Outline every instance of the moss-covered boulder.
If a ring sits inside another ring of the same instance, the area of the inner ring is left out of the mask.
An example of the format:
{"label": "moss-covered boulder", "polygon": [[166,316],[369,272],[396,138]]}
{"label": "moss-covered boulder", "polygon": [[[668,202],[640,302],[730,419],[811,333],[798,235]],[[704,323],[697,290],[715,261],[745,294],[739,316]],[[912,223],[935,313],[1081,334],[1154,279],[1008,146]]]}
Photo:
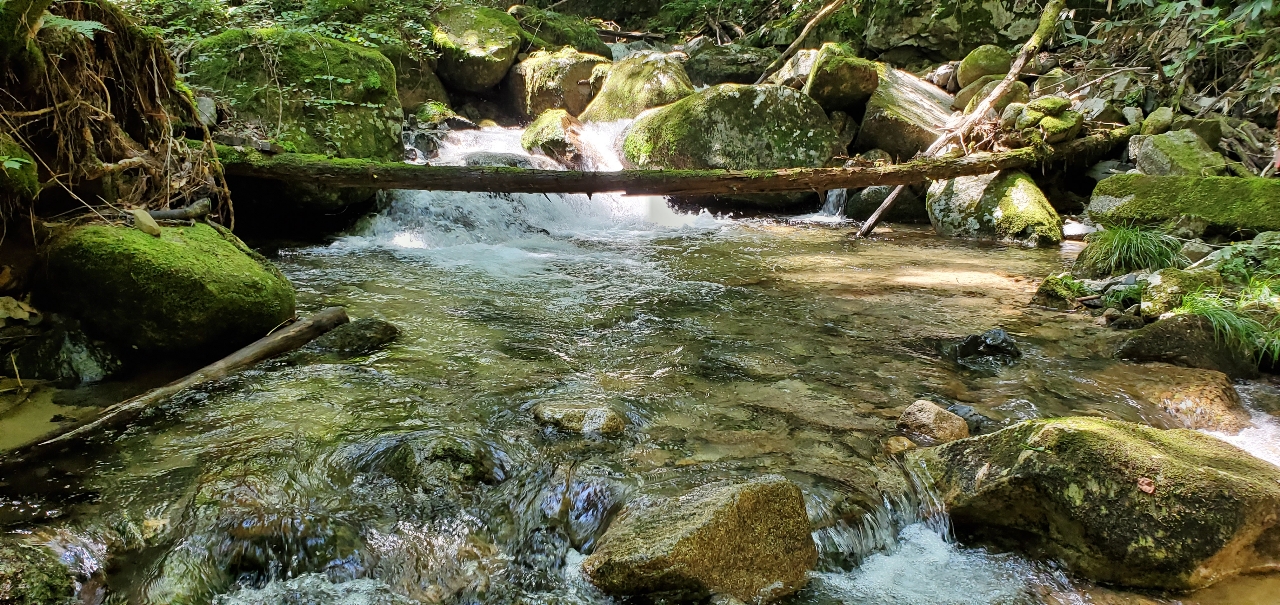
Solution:
{"label": "moss-covered boulder", "polygon": [[1160,107],[1155,110],[1143,120],[1140,130],[1141,135],[1148,136],[1164,134],[1170,129],[1175,116],[1173,109],[1169,107]]}
{"label": "moss-covered boulder", "polygon": [[902,47],[910,47],[950,60],[962,59],[979,44],[991,44],[1007,47],[1023,44],[1034,31],[1040,19],[1042,9],[1040,5],[1002,0],[921,0],[909,2],[876,1],[866,13],[864,26],[854,28],[852,33],[865,40],[867,51],[882,52]]}
{"label": "moss-covered boulder", "polygon": [[1068,272],[1055,275],[1051,275],[1045,278],[1038,287],[1031,301],[1032,304],[1044,307],[1061,310],[1071,310],[1080,306],[1078,298],[1092,294],[1084,284],[1073,278]]}
{"label": "moss-covered boulder", "polygon": [[1011,241],[1037,246],[1057,245],[1062,239],[1062,220],[1028,174],[1017,170],[1007,170],[997,173],[939,181],[930,186],[926,198],[926,203],[932,224],[938,233],[945,236]]}
{"label": "moss-covered boulder", "polygon": [[288,280],[272,265],[224,229],[198,224],[191,227],[165,227],[158,238],[133,228],[97,225],[70,228],[54,237],[47,247],[47,289],[41,293],[41,305],[80,318],[86,330],[116,344],[146,353],[208,353],[236,348],[265,335],[294,315],[294,292]]}
{"label": "moss-covered boulder", "polygon": [[697,599],[720,593],[748,603],[767,603],[802,589],[808,580],[808,572],[816,565],[817,555],[801,491],[796,485],[778,476],[766,476],[744,483],[715,483],[702,486],[678,498],[636,501],[628,505],[600,540],[598,548],[583,562],[583,570],[591,582],[610,595],[645,595],[651,598]]}
{"label": "moss-covered boulder", "polygon": [[1003,76],[995,75],[990,75],[978,79],[961,89],[955,96],[951,105],[952,109],[958,111],[964,111],[972,99],[989,84],[993,82],[999,82]]}
{"label": "moss-covered boulder", "polygon": [[1203,217],[1214,230],[1223,231],[1245,230],[1259,232],[1280,230],[1280,179],[1224,177],[1168,176],[1120,174],[1102,180],[1094,190],[1088,208],[1089,217],[1100,224],[1152,224],[1173,220],[1185,215]]}
{"label": "moss-covered boulder", "polygon": [[794,54],[768,79],[769,83],[787,86],[798,90],[803,88],[807,82],[818,53],[818,49],[801,49]]}
{"label": "moss-covered boulder", "polygon": [[511,97],[512,105],[520,116],[530,119],[552,109],[564,109],[574,116],[581,114],[590,102],[594,92],[591,85],[592,76],[596,67],[610,63],[604,58],[597,55],[581,53],[571,47],[566,47],[554,52],[536,51],[511,69],[507,77],[506,88]]}
{"label": "moss-covered boulder", "polygon": [[1056,67],[1037,78],[1033,85],[1032,94],[1036,97],[1048,95],[1070,94],[1077,86],[1077,79],[1060,67]]}
{"label": "moss-covered boulder", "polygon": [[1147,287],[1143,291],[1140,309],[1143,318],[1154,319],[1177,308],[1181,305],[1184,296],[1202,288],[1221,287],[1222,277],[1215,271],[1203,269],[1185,270],[1174,268],[1166,268],[1155,272],[1149,278]]}
{"label": "moss-covered boulder", "polygon": [[722,84],[691,95],[675,103],[648,112],[640,117],[628,131],[623,147],[625,159],[630,164],[641,169],[720,169],[741,170],[823,166],[833,153],[837,137],[821,107],[812,99],[796,90],[783,86]]}
{"label": "moss-covered boulder", "polygon": [[402,108],[406,115],[411,115],[426,103],[433,102],[449,106],[451,101],[450,97],[442,82],[435,72],[435,62],[410,51],[407,47],[400,43],[382,45],[380,52],[392,62],[396,76],[396,90]]}
{"label": "moss-covered boulder", "polygon": [[395,71],[389,60],[375,50],[303,32],[280,29],[247,30],[233,29],[203,40],[192,49],[187,82],[194,87],[210,90],[229,101],[236,119],[289,151],[337,156],[400,160],[403,156],[401,133],[402,112],[397,93]]}
{"label": "moss-covered boulder", "polygon": [[1185,429],[1161,430],[1142,425],[1095,418],[1062,418],[1026,421],[994,433],[908,454],[913,461],[924,464],[935,480],[958,531],[963,535],[1050,555],[1074,572],[1099,582],[1149,589],[1182,591],[1203,587],[1234,575],[1280,566],[1280,469],[1213,437]]}
{"label": "moss-covered boulder", "polygon": [[1178,314],[1150,324],[1136,331],[1117,348],[1116,357],[1141,362],[1162,362],[1187,367],[1219,371],[1235,378],[1250,378],[1258,375],[1257,363],[1253,357],[1231,346],[1218,336],[1209,321],[1197,315]]}
{"label": "moss-covered boulder", "polygon": [[553,45],[570,46],[584,53],[592,54],[612,60],[611,49],[603,41],[597,31],[597,27],[581,17],[544,10],[526,5],[512,5],[507,12],[516,19],[522,28],[532,36]]}
{"label": "moss-covered boulder", "polygon": [[858,57],[851,47],[843,44],[827,43],[819,49],[802,92],[813,98],[827,111],[853,111],[867,101],[879,85],[879,66],[875,63]]}
{"label": "moss-covered boulder", "polygon": [[585,122],[604,122],[635,118],[646,109],[672,103],[694,93],[694,89],[679,57],[675,55],[649,51],[641,51],[613,64],[602,87],[579,118]]}
{"label": "moss-covered boulder", "polygon": [[1145,174],[1158,176],[1175,175],[1204,176],[1220,176],[1226,173],[1226,159],[1220,154],[1210,149],[1205,141],[1191,130],[1180,130],[1157,135],[1139,135],[1131,138],[1129,144],[1129,153],[1139,171]]}
{"label": "moss-covered boulder", "polygon": [[556,159],[566,166],[573,168],[583,168],[579,141],[582,125],[579,121],[563,109],[552,109],[541,114],[524,132],[521,139],[522,146],[527,152],[539,151],[549,157]]}
{"label": "moss-covered boulder", "polygon": [[0,133],[0,215],[6,215],[10,209],[23,207],[39,193],[39,181],[34,158],[11,137],[5,133]]}
{"label": "moss-covered boulder", "polygon": [[708,43],[693,52],[685,64],[685,69],[694,85],[705,86],[728,83],[753,84],[773,61],[780,57],[780,53],[773,47],[755,48],[734,44],[719,45]]}
{"label": "moss-covered boulder", "polygon": [[62,565],[54,553],[42,547],[31,545],[14,538],[0,536],[0,603],[7,605],[65,605],[71,602],[75,589],[75,582],[66,566]]}
{"label": "moss-covered boulder", "polygon": [[[992,109],[997,114],[1002,113],[1006,107],[1013,103],[1026,103],[1030,101],[1030,91],[1028,86],[1020,81],[1015,81],[1010,86],[994,103]],[[964,109],[964,113],[973,113],[976,109],[978,104],[993,92],[1000,83],[1000,80],[995,80],[984,85],[967,103]]]}
{"label": "moss-covered boulder", "polygon": [[944,125],[951,115],[949,108],[953,98],[940,89],[905,71],[881,65],[879,85],[868,101],[861,128],[853,146],[855,150],[883,149],[898,161],[904,161],[929,147],[942,132]]}
{"label": "moss-covered boulder", "polygon": [[609,406],[553,403],[544,403],[536,406],[532,410],[535,417],[540,423],[550,425],[569,432],[587,435],[604,435],[608,436],[619,435],[625,431],[627,424],[625,417]]}
{"label": "moss-covered boulder", "polygon": [[1011,68],[1012,58],[1011,54],[1003,48],[993,45],[983,45],[973,50],[961,61],[956,74],[959,86],[963,88],[968,86],[980,78],[993,75],[1000,76],[1007,74]]}
{"label": "moss-covered boulder", "polygon": [[453,89],[474,93],[485,92],[500,83],[514,63],[523,43],[525,33],[513,16],[495,9],[472,6],[453,6],[439,11],[434,17],[432,41],[440,53],[437,71],[442,80]]}

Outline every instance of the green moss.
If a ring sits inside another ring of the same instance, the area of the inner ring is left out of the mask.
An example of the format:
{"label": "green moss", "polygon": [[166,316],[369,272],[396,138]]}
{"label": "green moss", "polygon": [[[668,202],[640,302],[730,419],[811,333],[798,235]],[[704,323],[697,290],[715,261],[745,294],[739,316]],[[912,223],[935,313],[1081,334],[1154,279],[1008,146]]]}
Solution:
{"label": "green moss", "polygon": [[[0,161],[0,214],[4,213],[6,204],[14,204],[10,207],[26,206],[39,192],[40,186],[35,159],[12,138],[8,134],[0,133]],[[2,166],[7,161],[18,166]]]}
{"label": "green moss", "polygon": [[1031,302],[1036,305],[1057,309],[1066,310],[1075,309],[1078,305],[1075,299],[1093,294],[1084,284],[1072,278],[1068,272],[1046,277],[1039,286]]}
{"label": "green moss", "polygon": [[[1001,97],[997,99],[993,105],[993,109],[997,114],[1002,113],[1007,106],[1013,103],[1027,103],[1030,99],[1029,87],[1024,82],[1014,81]],[[991,94],[1002,80],[998,79],[987,84],[969,99],[964,111],[971,114],[980,102]]]}
{"label": "green moss", "polygon": [[1153,224],[1175,219],[1182,215],[1195,215],[1205,218],[1212,228],[1229,231],[1240,229],[1260,232],[1280,230],[1280,180],[1270,179],[1226,177],[1158,176],[1124,174],[1110,177],[1100,182],[1094,192],[1088,210],[1090,217],[1103,224]]}
{"label": "green moss", "polygon": [[441,54],[437,70],[443,81],[453,88],[464,91],[478,93],[488,90],[500,83],[515,60],[524,40],[528,35],[511,15],[495,9],[480,7],[456,6],[442,10],[436,14],[432,34],[432,41]]}
{"label": "green moss", "polygon": [[66,566],[62,565],[55,554],[45,548],[26,544],[16,539],[0,537],[0,603],[7,605],[62,605],[72,602],[75,586],[73,579]]}
{"label": "green moss", "polygon": [[827,111],[851,111],[867,100],[879,87],[879,71],[875,63],[861,58],[845,44],[826,43],[819,49],[803,91],[815,100]]}
{"label": "green moss", "polygon": [[596,30],[596,26],[579,17],[535,8],[527,5],[514,5],[508,11],[526,31],[552,45],[570,46],[582,52],[598,55],[608,59],[612,59],[611,49],[601,39]]}
{"label": "green moss", "polygon": [[192,50],[190,84],[213,91],[229,100],[238,119],[257,123],[268,136],[283,145],[288,144],[302,152],[339,156],[396,159],[404,156],[400,136],[402,113],[395,85],[395,69],[378,51],[301,32],[276,29],[258,30],[230,30],[202,41]]}
{"label": "green moss", "polygon": [[1045,96],[1035,99],[1027,104],[1028,109],[1040,112],[1049,116],[1059,116],[1070,108],[1072,104],[1071,100],[1064,97],[1052,96]]}
{"label": "green moss", "polygon": [[1083,116],[1077,112],[1071,111],[1065,111],[1059,116],[1046,115],[1036,123],[1044,135],[1045,142],[1052,144],[1066,141],[1075,138],[1083,127]]}
{"label": "green moss", "polygon": [[961,62],[957,71],[958,82],[963,87],[967,86],[982,77],[990,75],[1003,75],[1008,73],[1011,67],[1012,57],[1009,52],[997,46],[991,45],[983,45],[970,52]]}
{"label": "green moss", "polygon": [[507,80],[508,93],[513,99],[516,111],[526,118],[537,116],[549,109],[565,109],[574,115],[582,114],[591,100],[591,95],[579,88],[579,82],[592,81],[596,66],[609,65],[602,56],[582,53],[571,47],[566,47],[554,52],[538,51],[531,54],[512,69]]}
{"label": "green moss", "polygon": [[578,121],[563,109],[552,109],[544,112],[526,129],[521,139],[522,147],[529,151],[539,150],[549,157],[561,157],[569,153],[573,145],[570,139],[569,126]]}
{"label": "green moss", "polygon": [[580,116],[583,121],[605,122],[634,118],[647,109],[675,102],[693,93],[694,89],[682,64],[676,57],[654,52],[640,52],[614,64],[600,91]]}
{"label": "green moss", "polygon": [[989,75],[978,79],[962,89],[956,94],[952,103],[951,107],[956,110],[964,110],[969,104],[972,99],[990,83],[1000,81],[1003,77],[999,75]]}
{"label": "green moss", "polygon": [[1053,245],[1061,242],[1062,236],[1061,219],[1030,176],[1020,171],[1013,171],[996,183],[994,193],[998,198],[998,215],[994,218],[997,235],[1021,239],[1031,238],[1039,245]]}
{"label": "green moss", "polygon": [[1077,84],[1075,77],[1071,75],[1060,67],[1056,67],[1035,80],[1032,93],[1038,96],[1043,95],[1053,95],[1070,93],[1076,88]]}
{"label": "green moss", "polygon": [[294,294],[291,285],[277,269],[225,230],[200,224],[190,227],[162,228],[162,236],[154,237],[134,228],[94,225],[72,228],[58,235],[47,247],[49,288],[43,296],[50,307],[80,318],[88,331],[116,343],[152,353],[197,351],[210,352],[238,347],[262,336],[294,314]]}
{"label": "green moss", "polygon": [[39,52],[34,45],[33,40],[41,19],[52,3],[52,0],[7,0],[0,4],[0,64],[25,56],[40,57]]}
{"label": "green moss", "polygon": [[909,454],[909,458],[924,465],[934,477],[959,532],[1005,544],[1015,544],[1062,561],[1069,569],[1095,581],[1152,589],[1190,590],[1265,563],[1275,554],[1261,554],[1254,560],[1237,552],[1275,553],[1275,503],[1280,500],[1280,470],[1218,439],[1192,430],[1159,430],[1143,425],[1096,418],[1060,418],[1024,422],[991,434]]}
{"label": "green moss", "polygon": [[1184,296],[1201,289],[1221,286],[1222,278],[1216,271],[1199,269],[1187,271],[1175,268],[1164,268],[1152,274],[1142,294],[1140,310],[1143,316],[1148,319],[1154,319],[1177,308],[1182,305]]}
{"label": "green moss", "polygon": [[704,169],[711,168],[741,170],[766,168],[821,167],[830,156],[836,137],[821,107],[808,97],[788,87],[723,84],[702,91],[646,115],[632,126],[624,142],[624,153],[629,163],[641,168],[668,169]]}
{"label": "green moss", "polygon": [[1022,171],[1011,170],[989,175],[965,177],[936,182],[929,188],[926,200],[931,222],[939,234],[947,236],[1003,240],[1041,246],[1055,245],[1062,240],[1061,219],[1031,178]]}

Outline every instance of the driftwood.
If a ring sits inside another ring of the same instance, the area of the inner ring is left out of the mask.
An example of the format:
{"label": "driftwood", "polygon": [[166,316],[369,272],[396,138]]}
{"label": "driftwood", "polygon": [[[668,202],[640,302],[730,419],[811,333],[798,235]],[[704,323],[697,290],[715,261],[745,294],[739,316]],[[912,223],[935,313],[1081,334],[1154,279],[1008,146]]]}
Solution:
{"label": "driftwood", "polygon": [[804,46],[804,41],[813,29],[843,5],[846,0],[834,0],[822,8],[813,18],[808,21],[798,36],[782,55],[769,65],[755,83],[757,85],[763,84],[768,78],[776,72],[793,56]]}
{"label": "driftwood", "polygon": [[1053,147],[1027,148],[998,153],[977,153],[957,158],[922,158],[898,165],[842,168],[805,168],[746,171],[708,170],[626,170],[615,172],[589,172],[527,169],[504,167],[430,166],[290,154],[269,155],[218,148],[227,176],[313,182],[326,187],[343,187],[509,193],[596,193],[619,192],[637,195],[700,196],[809,191],[918,183],[1061,162],[1108,152],[1137,133],[1131,126],[1085,137]]}
{"label": "driftwood", "polygon": [[[1065,0],[1050,0],[1044,10],[1037,28],[1025,44],[1006,75],[994,89],[975,107],[974,111],[964,118],[958,126],[943,133],[923,154],[927,157],[936,156],[953,143],[962,142],[978,124],[986,120],[986,114],[994,107],[994,103],[1006,93],[1019,76],[1029,61],[1036,55],[1043,44],[1055,30],[1061,13],[1065,7]],[[855,237],[862,238],[870,234],[883,215],[896,203],[907,184],[897,186],[862,226]]]}
{"label": "driftwood", "polygon": [[644,32],[627,32],[604,29],[597,29],[597,34],[603,36],[611,36],[615,38],[634,40],[662,40],[666,38],[663,34]]}
{"label": "driftwood", "polygon": [[270,358],[299,348],[332,329],[349,321],[344,308],[330,307],[299,321],[242,348],[224,358],[178,380],[104,409],[94,419],[29,448],[24,455],[65,444],[73,440],[103,429],[129,422],[148,409],[157,405],[184,389],[217,380]]}
{"label": "driftwood", "polygon": [[184,208],[164,210],[152,210],[148,212],[152,219],[159,220],[175,220],[175,221],[200,219],[208,215],[212,210],[212,205],[209,199],[204,198]]}

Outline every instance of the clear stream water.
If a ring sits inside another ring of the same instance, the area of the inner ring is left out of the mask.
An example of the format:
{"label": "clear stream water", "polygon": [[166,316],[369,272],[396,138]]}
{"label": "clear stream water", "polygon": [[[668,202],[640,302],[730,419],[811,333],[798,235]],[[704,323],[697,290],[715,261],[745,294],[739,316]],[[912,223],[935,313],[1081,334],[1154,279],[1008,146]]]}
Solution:
{"label": "clear stream water", "polygon": [[[794,604],[1014,604],[1152,603],[1075,582],[1051,564],[959,545],[927,497],[881,449],[902,409],[918,398],[969,405],[998,422],[1071,414],[1101,415],[1160,426],[1179,426],[1143,395],[1178,370],[1119,363],[1107,357],[1119,335],[1080,316],[1028,308],[1035,280],[1063,267],[1075,250],[1036,250],[942,239],[925,229],[898,226],[870,241],[850,241],[851,224],[829,216],[809,220],[741,219],[675,212],[660,198],[400,192],[375,215],[330,245],[281,249],[277,261],[297,287],[303,311],[343,304],[353,317],[381,317],[402,327],[402,338],[383,352],[344,363],[271,363],[177,398],[144,424],[81,454],[0,482],[0,526],[54,546],[84,578],[85,602],[152,603],[454,603],[590,604],[610,602],[581,578],[578,565],[620,506],[637,494],[677,494],[709,481],[779,472],[802,485],[821,554],[820,570]],[[936,341],[1003,326],[1017,337],[1025,358],[993,376],[965,372],[936,356]],[[630,425],[621,436],[575,435],[540,425],[529,410],[544,402],[612,407]],[[1240,387],[1258,426],[1230,440],[1277,463],[1277,387],[1256,382]],[[1185,603],[1275,603],[1280,585],[1273,576],[1241,579],[1180,600]],[[455,135],[440,156],[460,163],[469,149],[519,153],[517,131],[490,130]],[[611,169],[607,130],[596,131],[601,169]]]}

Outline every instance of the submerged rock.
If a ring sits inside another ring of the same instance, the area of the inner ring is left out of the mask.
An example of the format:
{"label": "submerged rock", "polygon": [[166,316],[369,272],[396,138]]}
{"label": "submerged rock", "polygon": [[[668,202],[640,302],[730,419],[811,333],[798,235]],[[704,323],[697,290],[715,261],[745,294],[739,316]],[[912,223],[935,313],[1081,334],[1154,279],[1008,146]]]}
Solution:
{"label": "submerged rock", "polygon": [[582,53],[570,47],[566,47],[554,52],[540,51],[533,53],[510,70],[506,82],[506,88],[518,113],[525,118],[532,118],[552,109],[563,109],[575,116],[582,113],[595,95],[591,85],[592,75],[597,66],[608,65],[608,61],[600,56]]}
{"label": "submerged rock", "polygon": [[1149,364],[1148,371],[1155,373],[1151,382],[1143,381],[1136,388],[1144,398],[1178,420],[1185,428],[1217,431],[1234,434],[1252,425],[1250,415],[1244,407],[1232,380],[1226,375],[1219,371],[1171,366],[1160,364]]}
{"label": "submerged rock", "polygon": [[1006,170],[997,173],[935,182],[929,189],[926,200],[931,222],[939,234],[944,236],[991,239],[1013,241],[1035,246],[1050,246],[1062,241],[1061,219],[1032,179],[1026,173],[1016,170]]}
{"label": "submerged rock", "polygon": [[993,370],[1001,366],[1011,365],[1022,355],[1014,338],[1001,328],[995,328],[978,335],[970,335],[960,340],[943,344],[941,348],[942,355],[963,367],[974,370]]}
{"label": "submerged rock", "polygon": [[155,354],[195,352],[209,353],[234,349],[262,337],[294,315],[294,291],[288,280],[270,263],[229,232],[202,223],[189,227],[165,227],[160,238],[130,228],[96,225],[69,228],[55,236],[47,246],[48,270],[47,288],[40,294],[45,305],[80,319],[87,331],[117,345]]}
{"label": "submerged rock", "polygon": [[1167,175],[1220,176],[1226,173],[1226,159],[1220,154],[1211,150],[1205,142],[1195,132],[1188,130],[1180,130],[1158,135],[1147,136],[1143,135],[1135,136],[1129,141],[1129,153],[1139,171],[1148,175],[1163,176]]}
{"label": "submerged rock", "polygon": [[719,45],[708,43],[692,53],[684,66],[692,83],[698,86],[704,86],[726,83],[753,84],[775,59],[780,58],[780,53],[773,47],[755,48],[734,44]]}
{"label": "submerged rock", "polygon": [[475,93],[485,92],[501,82],[514,62],[522,44],[522,29],[514,17],[497,9],[469,6],[456,6],[442,9],[434,15],[432,41],[441,52],[437,70],[441,79],[453,89]]}
{"label": "submerged rock", "polygon": [[919,400],[908,406],[897,421],[897,428],[908,435],[924,441],[929,445],[945,443],[969,437],[969,426],[963,418],[927,400]]}
{"label": "submerged rock", "polygon": [[627,423],[625,417],[615,410],[606,406],[586,406],[567,404],[546,403],[535,406],[533,412],[538,421],[571,432],[585,434],[616,435],[625,431]]}
{"label": "submerged rock", "polygon": [[924,464],[934,479],[958,530],[973,538],[1053,556],[1071,570],[1095,581],[1148,589],[1183,591],[1199,588],[1233,575],[1274,568],[1280,564],[1280,470],[1216,438],[1184,429],[1164,431],[1137,424],[1094,418],[1062,418],[1026,421],[991,434],[908,454],[912,460]]}
{"label": "submerged rock", "polygon": [[1231,347],[1217,336],[1211,323],[1198,315],[1179,314],[1145,326],[1137,331],[1120,345],[1116,354],[1117,358],[1139,361],[1157,361],[1188,367],[1215,370],[1236,378],[1249,378],[1258,375],[1257,366],[1252,358]]}
{"label": "submerged rock", "polygon": [[1008,73],[1011,67],[1012,57],[1009,52],[1000,47],[993,45],[983,45],[970,52],[960,63],[956,76],[960,87],[965,88],[981,78],[989,76],[1003,76]]}
{"label": "submerged rock", "polygon": [[242,587],[230,594],[217,596],[214,601],[215,605],[413,605],[419,602],[396,594],[387,584],[375,579],[356,579],[338,583],[331,582],[325,574],[307,573],[287,580],[273,581],[260,588]]}
{"label": "submerged rock", "polygon": [[[29,339],[12,354],[11,362],[20,377],[73,385],[96,383],[110,377],[121,369],[123,363],[116,352],[107,344],[90,338],[81,330],[76,322],[60,322],[51,329]],[[11,368],[4,368],[3,373],[7,375]]]}
{"label": "submerged rock", "polygon": [[16,538],[0,537],[0,603],[7,605],[58,605],[70,602],[75,592],[75,582],[67,567],[62,564],[54,553],[42,547],[28,544]]}
{"label": "submerged rock", "polygon": [[861,129],[854,145],[856,150],[882,149],[899,161],[905,161],[927,148],[937,139],[951,114],[949,107],[954,99],[942,90],[907,72],[886,66],[881,66],[879,84],[868,101]]}
{"label": "submerged rock", "polygon": [[342,325],[320,336],[304,347],[301,351],[343,359],[368,355],[381,349],[398,338],[400,331],[398,327],[386,321],[374,318],[361,318]]}
{"label": "submerged rock", "polygon": [[861,58],[847,45],[827,43],[821,47],[816,55],[802,91],[816,101],[825,111],[853,111],[868,100],[879,85],[879,67],[876,63]]}
{"label": "submerged rock", "polygon": [[603,86],[580,116],[583,122],[604,122],[635,118],[646,109],[673,103],[693,93],[694,89],[678,55],[643,50],[615,63],[604,82]]}
{"label": "submerged rock", "polygon": [[1247,230],[1259,232],[1280,230],[1280,179],[1253,179],[1230,177],[1161,176],[1120,174],[1102,180],[1094,190],[1088,208],[1089,217],[1104,224],[1149,224],[1173,220],[1183,215],[1194,215],[1204,218],[1213,229],[1223,231]]}
{"label": "submerged rock", "polygon": [[799,486],[778,476],[766,476],[744,483],[718,483],[702,486],[678,498],[631,503],[607,530],[595,551],[583,562],[583,570],[592,583],[610,595],[646,595],[679,599],[704,598],[712,594],[726,595],[748,603],[767,603],[803,589],[818,558]]}

